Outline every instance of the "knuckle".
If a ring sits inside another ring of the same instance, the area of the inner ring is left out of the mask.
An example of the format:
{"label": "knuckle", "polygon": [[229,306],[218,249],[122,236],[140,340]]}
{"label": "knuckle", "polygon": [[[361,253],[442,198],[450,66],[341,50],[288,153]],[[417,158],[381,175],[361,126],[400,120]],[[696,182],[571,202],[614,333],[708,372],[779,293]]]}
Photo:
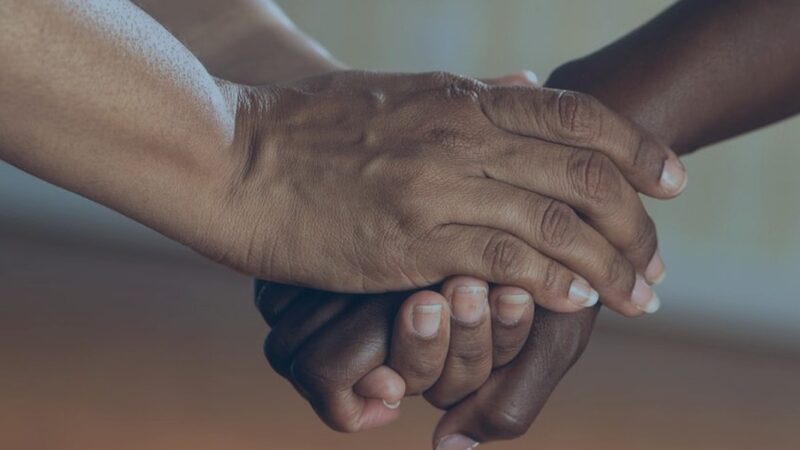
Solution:
{"label": "knuckle", "polygon": [[559,289],[560,285],[562,271],[560,265],[554,260],[548,258],[541,273],[541,286],[543,294],[553,296],[557,296],[561,293]]}
{"label": "knuckle", "polygon": [[284,340],[274,333],[270,333],[264,341],[263,352],[271,367],[279,374],[285,377],[289,375],[288,370],[290,354]]}
{"label": "knuckle", "polygon": [[459,98],[466,98],[472,100],[477,100],[479,91],[481,90],[481,84],[474,79],[444,71],[437,71],[430,74],[436,84],[442,88],[446,98],[456,99]]}
{"label": "knuckle", "polygon": [[446,85],[452,82],[458,76],[450,72],[444,71],[431,71],[428,75],[432,80],[438,84],[442,85]]}
{"label": "knuckle", "polygon": [[651,257],[655,252],[657,245],[657,235],[655,225],[652,219],[648,215],[640,226],[636,227],[631,238],[629,246],[629,250],[638,253],[646,254]]}
{"label": "knuckle", "polygon": [[603,283],[607,286],[614,286],[626,280],[629,273],[628,263],[621,254],[617,253],[612,258],[603,270],[601,278]]}
{"label": "knuckle", "polygon": [[484,266],[495,280],[504,280],[508,281],[520,279],[524,274],[523,263],[524,252],[521,245],[515,238],[500,232],[496,232],[491,235],[486,244],[483,251],[482,256]]}
{"label": "knuckle", "polygon": [[418,388],[424,389],[432,385],[439,377],[442,369],[438,361],[428,360],[424,358],[416,358],[412,364],[397,366],[399,365],[392,365],[392,368],[398,372],[408,383],[418,385]]}
{"label": "knuckle", "polygon": [[[490,350],[479,345],[470,345],[459,349],[453,354],[453,358],[458,361],[458,363],[462,368],[471,369],[480,368],[485,366],[488,370],[488,364],[491,360],[491,355]],[[473,376],[476,374],[471,371],[471,375]]]}
{"label": "knuckle", "polygon": [[258,279],[255,285],[255,303],[262,316],[269,326],[274,328],[281,316],[294,301],[301,292],[301,288],[280,284]]}
{"label": "knuckle", "polygon": [[632,143],[629,148],[630,148],[628,159],[628,163],[635,169],[639,170],[647,167],[647,163],[649,162],[649,147],[646,138],[640,133],[635,133],[632,139]]}
{"label": "knuckle", "polygon": [[415,222],[420,221],[425,222],[429,221],[438,210],[432,201],[432,197],[438,189],[436,187],[443,176],[431,168],[432,164],[411,168],[411,171],[403,175],[399,175],[397,184],[400,188],[389,194],[391,197],[391,201],[399,207],[402,214]]}
{"label": "knuckle", "polygon": [[309,359],[300,357],[294,360],[291,364],[289,369],[292,379],[299,384],[306,390],[312,393],[320,393],[329,391],[336,388],[340,383],[337,375],[322,364],[315,363]]}
{"label": "knuckle", "polygon": [[626,164],[636,173],[640,174],[653,182],[658,182],[662,168],[664,156],[658,149],[643,132],[636,131],[630,139],[631,144],[628,147]]}
{"label": "knuckle", "polygon": [[543,206],[536,228],[539,235],[543,242],[552,248],[560,248],[567,247],[574,242],[578,234],[578,223],[579,219],[574,210],[565,204],[548,198],[546,205]]}
{"label": "knuckle", "polygon": [[454,150],[462,147],[461,143],[467,139],[464,132],[452,126],[435,126],[423,132],[423,139],[438,150]]}
{"label": "knuckle", "polygon": [[264,348],[265,356],[270,360],[279,361],[283,361],[289,358],[291,353],[288,346],[283,338],[279,334],[272,330],[265,339]]}
{"label": "knuckle", "polygon": [[601,126],[599,122],[602,117],[597,106],[597,101],[592,97],[588,95],[572,91],[562,90],[555,95],[554,106],[555,110],[554,115],[558,120],[557,128],[560,135],[576,143],[584,143],[591,142],[596,135]]}
{"label": "knuckle", "polygon": [[520,339],[502,339],[504,340],[495,339],[493,346],[493,351],[495,359],[503,361],[508,361],[515,356],[516,356],[521,349],[524,342]]}
{"label": "knuckle", "polygon": [[423,396],[428,403],[435,408],[442,410],[447,410],[453,405],[454,401],[450,397],[445,395],[445,394],[439,386],[436,386],[432,388],[427,390],[423,393]]}
{"label": "knuckle", "polygon": [[621,189],[619,172],[613,162],[603,154],[593,151],[578,151],[571,155],[568,162],[568,176],[571,181],[576,192],[581,197],[587,199],[594,203],[605,204],[618,197]]}
{"label": "knuckle", "polygon": [[484,429],[492,430],[495,437],[499,439],[512,439],[517,438],[525,434],[530,426],[530,421],[527,416],[516,407],[511,407],[493,404],[489,407],[480,409],[480,421]]}

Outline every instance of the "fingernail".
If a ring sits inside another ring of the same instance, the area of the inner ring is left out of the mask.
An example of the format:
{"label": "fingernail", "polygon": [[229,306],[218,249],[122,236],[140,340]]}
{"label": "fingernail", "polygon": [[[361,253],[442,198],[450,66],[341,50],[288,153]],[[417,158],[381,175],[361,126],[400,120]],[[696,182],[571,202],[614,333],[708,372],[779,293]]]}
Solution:
{"label": "fingernail", "polygon": [[667,160],[664,165],[660,179],[661,187],[667,192],[671,194],[678,194],[684,190],[688,181],[687,173],[681,163],[673,160]]}
{"label": "fingernail", "polygon": [[665,280],[666,274],[664,264],[662,258],[657,250],[656,252],[651,260],[648,265],[645,272],[645,277],[652,285],[656,285],[660,284]]}
{"label": "fingernail", "polygon": [[383,404],[388,408],[392,410],[394,410],[398,409],[401,403],[401,400],[399,400],[393,403],[390,403],[385,400],[383,400]]}
{"label": "fingernail", "polygon": [[660,306],[660,300],[650,286],[642,276],[637,274],[634,288],[631,297],[631,301],[635,307],[646,313],[651,314],[657,311]]}
{"label": "fingernail", "polygon": [[453,314],[456,319],[464,323],[470,324],[478,322],[482,317],[487,306],[487,288],[480,286],[460,286],[455,289],[452,300]]}
{"label": "fingernail", "polygon": [[427,305],[416,305],[413,310],[412,317],[412,325],[415,331],[421,336],[426,338],[435,336],[438,332],[440,326],[442,311],[442,304],[429,304]]}
{"label": "fingernail", "polygon": [[528,294],[505,294],[498,297],[497,312],[497,318],[503,323],[509,325],[516,325],[521,319],[526,309],[532,300]]}
{"label": "fingernail", "polygon": [[533,71],[529,70],[523,70],[522,73],[525,78],[532,84],[536,86],[539,86],[539,81],[538,77]]}
{"label": "fingernail", "polygon": [[568,297],[570,301],[582,307],[590,307],[595,305],[599,298],[599,293],[592,288],[586,281],[579,279],[575,279],[570,286]]}
{"label": "fingernail", "polygon": [[479,443],[465,436],[456,434],[447,436],[441,439],[437,445],[436,450],[471,450],[476,448],[479,444]]}

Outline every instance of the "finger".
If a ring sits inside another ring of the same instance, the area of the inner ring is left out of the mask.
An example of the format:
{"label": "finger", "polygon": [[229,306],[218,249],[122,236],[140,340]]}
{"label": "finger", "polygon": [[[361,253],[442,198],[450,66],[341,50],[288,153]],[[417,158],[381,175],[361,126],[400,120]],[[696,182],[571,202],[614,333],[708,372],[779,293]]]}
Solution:
{"label": "finger", "polygon": [[304,289],[283,312],[278,322],[273,326],[264,344],[264,353],[272,368],[281,375],[288,378],[291,360],[300,347],[316,332],[329,322],[348,308],[358,302],[356,296],[330,294],[326,292],[308,289]]}
{"label": "finger", "polygon": [[501,367],[512,361],[521,350],[529,335],[535,311],[531,295],[523,289],[511,286],[495,286],[490,289],[489,296],[492,315],[492,352],[493,368]]}
{"label": "finger", "polygon": [[[581,149],[573,149],[555,144],[537,144],[537,151],[532,151],[530,144],[523,139],[518,139],[515,143],[511,143],[512,149],[504,154],[503,158],[496,158],[485,163],[485,172],[490,177],[568,204],[582,213],[588,223],[594,227],[630,261],[639,273],[645,273],[656,252],[657,240],[654,223],[647,213],[638,195],[626,181],[612,161],[600,153]],[[529,176],[534,170],[545,175],[536,177]]]}
{"label": "finger", "polygon": [[254,284],[255,292],[255,303],[262,316],[268,325],[272,326],[279,320],[280,316],[294,300],[300,296],[306,289],[294,286],[270,282],[265,280],[256,279]]}
{"label": "finger", "polygon": [[365,297],[347,314],[335,318],[316,333],[313,340],[307,341],[297,353],[290,367],[290,379],[299,392],[307,399],[320,418],[334,430],[346,432],[353,432],[381,425],[395,419],[399,412],[386,406],[381,399],[363,397],[354,391],[354,386],[369,372],[383,364],[387,356],[389,333],[402,297],[394,295],[379,298]]}
{"label": "finger", "polygon": [[447,300],[438,293],[430,291],[421,291],[414,294],[405,301],[398,312],[395,322],[388,365],[406,381],[406,395],[417,395],[434,385],[441,375],[448,352],[450,337],[450,310]]}
{"label": "finger", "polygon": [[[386,407],[393,410],[399,408],[402,398],[407,394],[404,379],[396,372],[387,366],[380,366],[369,372],[356,383],[353,389],[356,394],[364,398],[379,399],[383,402]],[[378,425],[374,424],[367,424],[368,428]]]}
{"label": "finger", "polygon": [[687,180],[685,169],[674,152],[638,126],[609,109],[589,95],[568,91],[543,88],[503,87],[494,86],[480,93],[481,101],[486,116],[497,126],[520,135],[540,138],[571,146],[587,148],[601,152],[614,161],[632,185],[645,194],[658,198],[672,198],[684,190]]}
{"label": "finger", "polygon": [[490,314],[488,303],[488,286],[486,282],[470,277],[458,276],[447,279],[442,286],[442,294],[448,299],[452,313],[450,328],[450,346],[446,356],[443,372],[434,385],[424,393],[425,398],[433,405],[440,408],[447,408],[458,402],[483,384],[490,374],[492,367],[492,336]]}
{"label": "finger", "polygon": [[557,312],[572,312],[596,303],[598,296],[603,299],[603,304],[616,311],[629,316],[641,315],[655,295],[645,281],[643,286],[637,286],[637,272],[626,256],[621,253],[595,229],[588,225],[567,205],[532,192],[514,188],[505,183],[490,180],[476,180],[460,189],[461,195],[470,199],[474,207],[459,209],[455,221],[459,223],[469,223],[495,229],[507,230],[546,257],[553,259],[578,275],[571,286],[568,297],[560,299],[564,304],[551,304],[544,298],[534,297],[540,305]]}
{"label": "finger", "polygon": [[531,333],[521,353],[509,364],[493,372],[489,380],[475,393],[444,414],[437,425],[433,438],[434,447],[438,450],[468,450],[480,443],[519,437],[527,431],[558,382],[581,354],[587,343],[597,312],[597,307],[568,315],[540,311],[536,316]]}
{"label": "finger", "polygon": [[565,312],[575,312],[585,307],[570,299],[570,292],[575,299],[578,291],[583,291],[580,297],[594,299],[583,303],[586,305],[597,301],[597,295],[592,293],[588,282],[553,259],[545,256],[522,240],[512,234],[492,228],[454,224],[439,227],[429,235],[430,243],[427,247],[428,254],[422,255],[430,266],[442,273],[460,273],[501,285],[517,286],[531,293],[538,304],[548,308]]}
{"label": "finger", "polygon": [[533,71],[527,70],[521,70],[523,71],[516,72],[498,77],[486,79],[482,79],[483,82],[490,85],[503,86],[501,85],[510,86],[525,86],[534,87],[540,85],[537,75]]}

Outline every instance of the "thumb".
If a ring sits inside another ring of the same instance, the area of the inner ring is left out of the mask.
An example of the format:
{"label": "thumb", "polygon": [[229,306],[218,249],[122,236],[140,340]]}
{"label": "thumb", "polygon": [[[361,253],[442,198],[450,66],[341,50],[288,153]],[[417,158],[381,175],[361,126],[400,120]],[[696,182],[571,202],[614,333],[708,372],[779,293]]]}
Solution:
{"label": "thumb", "polygon": [[540,86],[538,78],[534,72],[529,70],[524,70],[493,78],[483,79],[482,81],[488,84],[493,85],[516,86],[527,86],[531,87]]}
{"label": "thumb", "polygon": [[399,414],[395,411],[399,408],[401,401],[405,394],[405,382],[399,374],[387,366],[379,366],[368,373],[357,382],[353,388],[356,394],[368,400],[369,406],[362,412],[361,431],[382,426],[396,419]]}

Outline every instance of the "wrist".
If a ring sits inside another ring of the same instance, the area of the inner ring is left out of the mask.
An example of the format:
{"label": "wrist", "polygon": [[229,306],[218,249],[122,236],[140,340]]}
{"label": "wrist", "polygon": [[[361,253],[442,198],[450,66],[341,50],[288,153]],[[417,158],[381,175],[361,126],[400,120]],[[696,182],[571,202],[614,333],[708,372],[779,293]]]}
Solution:
{"label": "wrist", "polygon": [[[202,171],[205,175],[201,177],[193,176],[192,183],[187,183],[188,189],[195,189],[195,226],[191,231],[191,240],[183,242],[198,252],[227,266],[252,275],[258,275],[269,279],[270,268],[260,262],[263,258],[258,247],[252,245],[273,242],[273,237],[280,236],[272,219],[286,216],[277,212],[278,208],[270,184],[275,178],[273,171],[274,147],[267,139],[272,137],[273,133],[266,125],[275,121],[269,117],[274,109],[276,95],[274,86],[247,86],[220,79],[215,79],[232,117],[233,129],[230,139],[218,147],[217,158],[207,161]],[[257,166],[257,173],[252,169]]]}

